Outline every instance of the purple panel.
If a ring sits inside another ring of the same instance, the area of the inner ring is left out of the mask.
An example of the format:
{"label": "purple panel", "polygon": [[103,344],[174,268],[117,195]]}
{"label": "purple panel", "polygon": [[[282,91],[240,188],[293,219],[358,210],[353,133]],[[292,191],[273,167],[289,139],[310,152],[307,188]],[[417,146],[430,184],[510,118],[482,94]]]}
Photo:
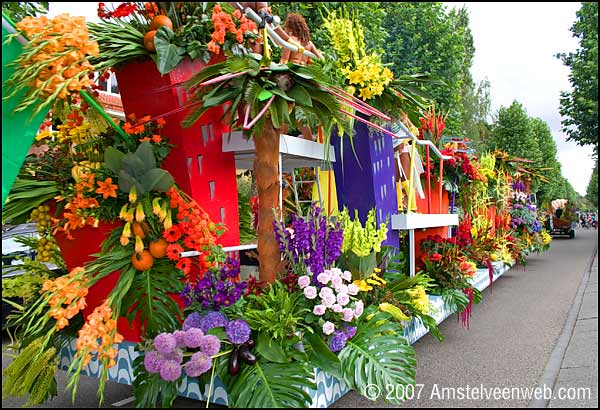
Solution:
{"label": "purple panel", "polygon": [[[333,135],[332,140],[335,149],[336,161],[334,165],[337,188],[338,201],[341,207],[346,206],[351,210],[358,209],[360,220],[364,223],[369,210],[375,207],[378,223],[385,222],[393,214],[397,213],[398,208],[395,184],[395,173],[392,138],[390,135],[377,132],[357,120],[354,127],[355,134],[353,138],[356,155],[353,153],[348,136],[344,135],[343,152],[340,152],[340,139]],[[384,244],[398,247],[398,236],[390,231]]]}

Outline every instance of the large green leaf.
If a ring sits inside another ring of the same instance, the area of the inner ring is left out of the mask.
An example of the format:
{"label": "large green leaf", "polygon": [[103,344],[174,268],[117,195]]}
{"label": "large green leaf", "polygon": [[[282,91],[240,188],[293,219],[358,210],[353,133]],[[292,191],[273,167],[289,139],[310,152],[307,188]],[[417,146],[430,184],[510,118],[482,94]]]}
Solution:
{"label": "large green leaf", "polygon": [[312,107],[312,100],[310,95],[307,90],[303,86],[296,84],[291,89],[287,91],[288,96],[294,99],[297,104],[305,106]]}
{"label": "large green leaf", "polygon": [[[416,360],[415,353],[404,337],[401,325],[393,320],[389,314],[381,312],[371,315],[369,310],[363,314],[357,327],[357,333],[346,345],[339,354],[344,382],[352,389],[368,397],[364,389],[368,386],[374,384],[384,392],[387,386],[414,385],[416,373]],[[397,404],[401,403],[400,398],[390,397],[390,402]]]}
{"label": "large green leaf", "polygon": [[272,363],[261,360],[250,366],[245,366],[235,380],[229,393],[229,407],[246,408],[301,408],[306,407],[311,403],[311,398],[307,391],[309,389],[317,389],[314,380],[314,369],[304,363],[294,362],[283,364]]}
{"label": "large green leaf", "polygon": [[131,322],[138,313],[145,334],[149,337],[153,337],[159,333],[173,331],[180,328],[181,318],[181,310],[178,305],[169,294],[178,294],[183,288],[181,271],[174,269],[169,260],[164,258],[155,260],[154,264],[150,270],[135,273],[129,290],[123,298],[121,313]]}
{"label": "large green leaf", "polygon": [[122,169],[126,171],[130,175],[136,178],[140,178],[149,170],[143,160],[139,157],[133,153],[128,153],[123,157],[122,164]]}
{"label": "large green leaf", "polygon": [[154,40],[157,56],[157,69],[163,75],[174,69],[181,61],[185,52],[185,48],[176,45],[172,43],[174,36],[173,31],[166,26],[162,26],[157,31]]}
{"label": "large green leaf", "polygon": [[256,353],[265,358],[266,360],[277,363],[287,363],[290,361],[288,356],[283,349],[279,343],[272,338],[269,334],[265,332],[261,332],[258,337],[256,343]]}
{"label": "large green leaf", "polygon": [[305,332],[304,337],[305,342],[305,347],[309,346],[310,348],[308,355],[310,362],[327,373],[341,380],[342,377],[340,361],[337,355],[331,351],[321,336],[315,333]]}
{"label": "large green leaf", "polygon": [[141,182],[145,190],[148,191],[155,190],[159,192],[165,192],[169,190],[174,184],[174,180],[171,174],[165,170],[157,168],[154,168],[149,171],[142,177]]}
{"label": "large green leaf", "polygon": [[120,171],[123,158],[125,154],[119,150],[111,146],[106,148],[104,156],[104,161],[107,167],[111,171],[116,174]]}
{"label": "large green leaf", "polygon": [[135,153],[136,156],[143,162],[145,170],[149,170],[155,168],[156,168],[156,161],[153,150],[152,146],[149,142],[145,141],[140,144]]}

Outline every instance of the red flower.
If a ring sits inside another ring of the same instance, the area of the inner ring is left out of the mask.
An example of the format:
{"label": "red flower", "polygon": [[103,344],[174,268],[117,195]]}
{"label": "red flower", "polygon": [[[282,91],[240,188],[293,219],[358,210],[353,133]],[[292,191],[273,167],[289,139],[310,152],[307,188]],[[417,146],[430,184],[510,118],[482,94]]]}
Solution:
{"label": "red flower", "polygon": [[177,268],[183,271],[185,275],[189,274],[189,273],[191,269],[191,259],[189,258],[183,258],[179,260],[180,261],[176,264],[176,268]]}
{"label": "red flower", "polygon": [[169,242],[176,242],[181,236],[181,230],[176,226],[172,226],[171,228],[163,232],[163,237]]}
{"label": "red flower", "polygon": [[185,246],[191,249],[196,249],[199,247],[199,243],[197,239],[191,236],[189,236],[185,238],[184,241]]}
{"label": "red flower", "polygon": [[428,258],[432,261],[437,262],[435,261],[440,261],[442,259],[442,255],[438,253],[434,253]]}
{"label": "red flower", "polygon": [[167,248],[167,257],[171,260],[176,261],[180,259],[180,253],[184,251],[184,249],[178,244],[170,244]]}

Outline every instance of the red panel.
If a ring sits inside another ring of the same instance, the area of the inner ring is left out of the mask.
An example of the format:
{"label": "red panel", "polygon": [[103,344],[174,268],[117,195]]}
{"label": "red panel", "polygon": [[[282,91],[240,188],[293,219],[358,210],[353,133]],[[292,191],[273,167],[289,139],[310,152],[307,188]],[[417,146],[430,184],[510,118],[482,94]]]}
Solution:
{"label": "red panel", "polygon": [[[185,60],[174,70],[162,77],[156,69],[155,63],[151,61],[130,63],[116,73],[124,109],[126,114],[135,113],[138,118],[144,115],[163,116],[167,122],[163,133],[175,146],[163,163],[163,167],[172,173],[178,185],[204,208],[215,222],[224,222],[228,230],[221,238],[220,242],[225,246],[239,245],[239,223],[234,153],[222,153],[222,137],[227,127],[219,120],[223,112],[221,108],[216,108],[209,111],[191,128],[182,128],[181,123],[189,110],[166,114],[183,106],[186,97],[183,87],[177,85],[189,79],[203,67],[202,63]],[[214,182],[214,195],[211,195],[210,183]],[[201,171],[198,165],[201,156]],[[226,220],[220,219],[223,212]]]}
{"label": "red panel", "polygon": [[[439,191],[439,183],[436,178],[432,178],[431,185],[431,214],[437,214],[448,213],[449,199],[448,193],[442,186],[442,206],[440,210]],[[427,236],[432,235],[439,235],[443,237],[448,237],[448,227],[438,227],[436,228],[431,228],[415,230],[415,259],[419,264],[422,253],[420,245],[421,240],[426,239]],[[428,203],[427,196],[422,200],[417,194],[416,199],[418,213],[427,213],[428,209]]]}

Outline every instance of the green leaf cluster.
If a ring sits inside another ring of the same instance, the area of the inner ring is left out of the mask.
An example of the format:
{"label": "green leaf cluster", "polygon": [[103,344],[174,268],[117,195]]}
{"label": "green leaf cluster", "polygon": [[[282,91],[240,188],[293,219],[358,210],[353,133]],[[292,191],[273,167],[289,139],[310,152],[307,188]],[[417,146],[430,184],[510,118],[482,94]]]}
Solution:
{"label": "green leaf cluster", "polygon": [[119,187],[122,192],[129,193],[132,187],[135,187],[137,193],[141,195],[154,190],[160,192],[165,192],[173,186],[174,180],[171,174],[167,171],[158,167],[152,146],[149,142],[142,142],[135,152],[129,152],[125,154],[119,150],[113,147],[108,147],[105,152],[105,164],[108,169],[118,176],[118,183]]}

